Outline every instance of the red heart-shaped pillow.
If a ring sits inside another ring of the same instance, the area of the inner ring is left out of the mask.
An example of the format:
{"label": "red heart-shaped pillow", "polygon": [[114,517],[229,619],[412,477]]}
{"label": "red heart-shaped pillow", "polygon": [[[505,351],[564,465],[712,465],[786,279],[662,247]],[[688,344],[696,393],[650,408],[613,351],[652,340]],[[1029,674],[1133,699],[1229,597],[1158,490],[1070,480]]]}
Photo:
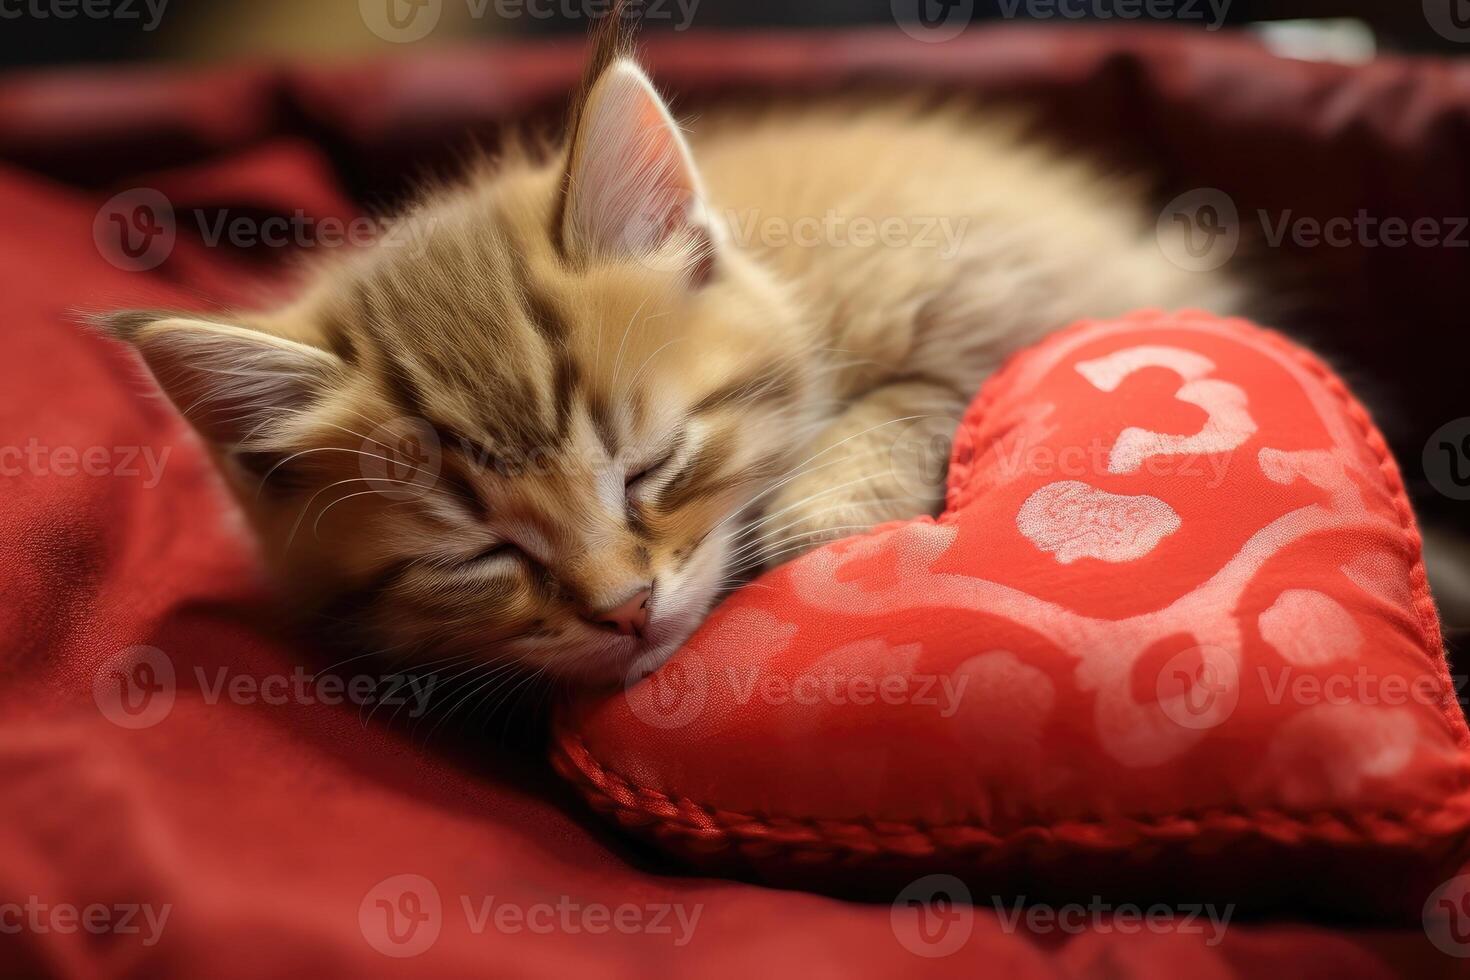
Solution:
{"label": "red heart-shaped pillow", "polygon": [[1463,861],[1470,824],[1470,736],[1450,682],[1417,531],[1397,468],[1365,411],[1321,362],[1271,332],[1198,313],[1147,313],[1075,326],[1020,354],[989,382],[962,422],[950,464],[947,508],[940,517],[892,524],[810,553],[730,598],[664,669],[619,694],[575,704],[559,718],[557,765],[596,805],[707,869],[831,889],[884,890],[927,871],[961,872],[991,891],[1062,896],[1132,892],[1367,913],[1413,909]]}

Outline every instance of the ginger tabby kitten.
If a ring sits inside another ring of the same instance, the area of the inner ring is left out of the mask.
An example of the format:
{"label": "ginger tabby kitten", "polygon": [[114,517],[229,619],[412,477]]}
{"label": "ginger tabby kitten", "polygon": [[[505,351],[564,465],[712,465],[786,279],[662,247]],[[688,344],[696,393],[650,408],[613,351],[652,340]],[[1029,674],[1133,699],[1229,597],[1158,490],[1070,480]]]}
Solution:
{"label": "ginger tabby kitten", "polygon": [[[102,318],[112,333],[134,344],[166,392],[215,450],[290,598],[353,626],[356,643],[426,663],[496,661],[575,683],[613,683],[651,671],[673,652],[735,581],[825,541],[887,520],[938,512],[943,474],[911,472],[899,439],[951,430],[986,376],[1011,352],[1076,319],[1150,306],[1233,310],[1238,290],[1225,278],[1181,270],[1164,259],[1138,196],[1084,164],[1018,140],[1010,128],[965,110],[922,111],[912,105],[807,107],[709,116],[686,135],[612,29],[599,44],[563,148],[514,152],[408,212],[391,239],[320,271],[300,298],[283,309],[206,318],[127,311]],[[407,438],[429,448],[417,465],[402,465]]]}

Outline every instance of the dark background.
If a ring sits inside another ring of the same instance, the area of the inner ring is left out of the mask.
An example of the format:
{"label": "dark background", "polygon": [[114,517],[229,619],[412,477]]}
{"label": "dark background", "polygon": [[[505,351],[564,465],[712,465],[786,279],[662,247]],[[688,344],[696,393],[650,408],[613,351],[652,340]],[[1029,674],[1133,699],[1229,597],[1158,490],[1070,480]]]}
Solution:
{"label": "dark background", "polygon": [[[357,0],[168,0],[155,30],[142,29],[148,14],[142,0],[0,0],[0,71],[21,67],[146,60],[191,62],[286,57],[349,57],[419,48],[418,44],[392,45],[375,37],[364,27]],[[1355,18],[1372,29],[1379,50],[1454,53],[1465,48],[1430,29],[1423,3],[1459,6],[1458,22],[1470,24],[1470,0],[1215,0],[1225,4],[1226,27],[1296,18]],[[819,28],[866,25],[892,26],[896,9],[906,14],[922,0],[698,0],[692,27],[696,30],[766,27]],[[443,0],[443,22],[426,43],[445,44],[477,37],[585,31],[588,18],[580,11],[602,12],[606,0],[540,0],[542,16],[500,17],[496,0],[474,1],[484,15],[470,18],[466,0]],[[1101,13],[1122,11],[1110,21],[1175,23],[1202,29],[1209,16],[1208,0],[1164,0],[1178,9],[1188,5],[1199,13],[1161,18],[1147,15],[1147,4],[1158,0],[1071,0],[1071,4]],[[1055,0],[947,0],[974,5],[972,28],[1002,19],[1072,22],[1078,18],[1051,14]],[[80,11],[85,3],[110,4],[115,11],[131,6],[142,18],[88,16]],[[76,12],[68,18],[57,15],[68,4]],[[649,21],[648,30],[670,29]],[[37,6],[49,13],[37,17]]]}

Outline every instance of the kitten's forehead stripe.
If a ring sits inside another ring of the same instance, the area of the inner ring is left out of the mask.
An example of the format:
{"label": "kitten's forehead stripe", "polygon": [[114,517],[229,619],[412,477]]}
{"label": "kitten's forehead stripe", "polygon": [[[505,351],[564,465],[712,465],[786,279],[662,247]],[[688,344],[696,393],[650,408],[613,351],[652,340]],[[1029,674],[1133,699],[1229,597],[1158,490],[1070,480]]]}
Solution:
{"label": "kitten's forehead stripe", "polygon": [[465,466],[463,462],[452,454],[444,453],[438,477],[448,485],[452,493],[463,500],[465,507],[470,510],[475,520],[482,522],[488,521],[491,515],[487,503],[476,488],[476,483],[471,475],[473,468]]}
{"label": "kitten's forehead stripe", "polygon": [[720,386],[699,400],[690,411],[691,415],[698,416],[728,407],[747,406],[767,401],[781,401],[789,399],[796,391],[796,375],[789,367],[768,365]]}
{"label": "kitten's forehead stripe", "polygon": [[616,457],[618,453],[619,443],[615,426],[612,417],[611,408],[606,398],[599,392],[589,392],[585,400],[589,419],[597,435],[609,457]]}
{"label": "kitten's forehead stripe", "polygon": [[569,437],[573,413],[573,403],[582,382],[579,364],[569,355],[564,352],[557,360],[552,392],[555,402],[555,409],[557,444],[564,445]]}
{"label": "kitten's forehead stripe", "polygon": [[727,429],[714,435],[704,441],[678,473],[674,474],[660,492],[657,499],[661,510],[674,511],[721,490],[723,468],[733,448],[733,437]]}
{"label": "kitten's forehead stripe", "polygon": [[328,349],[348,365],[355,366],[359,364],[360,359],[358,350],[351,333],[351,324],[345,321],[338,311],[328,311],[323,317],[323,332]]}
{"label": "kitten's forehead stripe", "polygon": [[564,344],[568,333],[566,324],[552,301],[533,287],[525,295],[528,318],[538,333],[549,345],[558,346]]}
{"label": "kitten's forehead stripe", "polygon": [[[422,267],[381,269],[356,284],[357,326],[383,354],[379,361],[385,383],[406,412],[461,431],[484,431],[506,456],[561,449],[573,436],[579,403],[588,388],[585,367],[574,359],[570,342],[575,326],[548,282],[538,280],[534,256],[536,242],[523,240],[513,215],[496,208],[488,218],[503,237],[490,242],[469,234],[442,235],[429,239],[427,264],[445,274],[423,274]],[[618,449],[618,434],[611,407],[604,401],[584,406],[595,432],[610,454]]]}
{"label": "kitten's forehead stripe", "polygon": [[426,413],[424,391],[407,365],[387,346],[380,346],[384,379],[406,414],[415,417],[424,417]]}
{"label": "kitten's forehead stripe", "polygon": [[572,326],[559,307],[557,302],[533,276],[524,254],[524,248],[512,243],[510,254],[515,280],[519,284],[515,294],[518,298],[522,317],[541,342],[554,367],[549,392],[555,437],[548,444],[555,447],[563,446],[570,435],[573,401],[581,382],[580,368],[567,348]]}
{"label": "kitten's forehead stripe", "polygon": [[515,281],[521,284],[518,294],[526,318],[546,343],[554,347],[564,346],[570,333],[569,326],[553,298],[539,285],[534,281],[524,256],[519,249],[512,252]]}

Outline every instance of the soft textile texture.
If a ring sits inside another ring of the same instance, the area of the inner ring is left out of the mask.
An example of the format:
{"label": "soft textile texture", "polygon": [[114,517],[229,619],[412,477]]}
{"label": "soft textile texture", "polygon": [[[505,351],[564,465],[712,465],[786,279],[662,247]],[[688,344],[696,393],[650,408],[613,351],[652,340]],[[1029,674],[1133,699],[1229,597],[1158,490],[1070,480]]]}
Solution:
{"label": "soft textile texture", "polygon": [[[1463,860],[1470,827],[1470,735],[1453,693],[1414,521],[1397,468],[1363,408],[1319,361],[1273,334],[1199,313],[1150,313],[1078,325],[1017,356],[983,391],[958,429],[944,513],[835,543],[768,574],[727,602],[659,673],[609,700],[585,702],[567,717],[560,744],[561,767],[601,806],[671,847],[783,879],[823,872],[866,885],[917,873],[971,869],[986,887],[1040,890],[1073,898],[1130,887],[1252,905],[1418,914],[1425,896]],[[1381,876],[1392,867],[1409,888],[1384,890]]]}
{"label": "soft textile texture", "polygon": [[[72,309],[241,303],[296,256],[292,250],[204,247],[197,214],[347,216],[403,187],[426,161],[448,167],[465,133],[558,108],[581,66],[575,44],[411,54],[377,65],[44,74],[0,82],[0,447],[107,447],[106,475],[28,465],[0,476],[0,637],[0,899],[56,903],[172,903],[161,940],[145,947],[139,934],[0,933],[0,971],[16,976],[645,976],[675,969],[732,976],[935,975],[1035,978],[1287,975],[1308,978],[1458,977],[1464,964],[1437,951],[1419,927],[1351,931],[1297,921],[1233,922],[1218,947],[1200,933],[1121,933],[1109,914],[1073,933],[1017,931],[982,901],[965,942],[946,957],[919,960],[893,930],[890,904],[863,905],[729,881],[688,878],[589,825],[541,764],[476,744],[470,753],[361,720],[357,705],[207,702],[196,671],[263,682],[321,660],[275,635],[250,554],[194,440],[118,351],[73,328]],[[1389,60],[1364,70],[1277,60],[1245,41],[1177,32],[986,32],[939,47],[876,34],[703,39],[695,31],[650,47],[652,74],[683,93],[929,78],[979,91],[1025,93],[1115,145],[1122,138],[1185,185],[1224,186],[1245,208],[1262,194],[1328,215],[1363,206],[1462,215],[1466,100],[1455,66]],[[1414,248],[1327,256],[1343,274],[1334,329],[1379,358],[1384,375],[1419,379],[1398,398],[1438,420],[1456,395],[1451,359],[1428,359],[1410,332],[1459,323],[1455,253]],[[680,903],[703,906],[692,942],[675,950],[671,933],[472,932],[461,897],[477,912],[488,895],[523,909],[567,899],[584,907]],[[144,185],[167,193],[178,215],[178,245],[153,271],[128,273],[101,258],[92,238],[97,211],[113,194]],[[167,653],[178,683],[172,709],[150,728],[122,729],[99,712],[94,686],[120,654],[142,643]],[[434,883],[446,914],[435,942],[412,958],[389,959],[368,941],[384,936],[378,883],[412,873]],[[156,485],[133,451],[171,452]],[[1247,167],[1261,153],[1301,162],[1299,169]],[[1389,310],[1403,343],[1382,347]],[[1403,887],[1392,867],[1381,876],[1385,892]],[[778,761],[780,752],[751,755],[751,767]]]}

